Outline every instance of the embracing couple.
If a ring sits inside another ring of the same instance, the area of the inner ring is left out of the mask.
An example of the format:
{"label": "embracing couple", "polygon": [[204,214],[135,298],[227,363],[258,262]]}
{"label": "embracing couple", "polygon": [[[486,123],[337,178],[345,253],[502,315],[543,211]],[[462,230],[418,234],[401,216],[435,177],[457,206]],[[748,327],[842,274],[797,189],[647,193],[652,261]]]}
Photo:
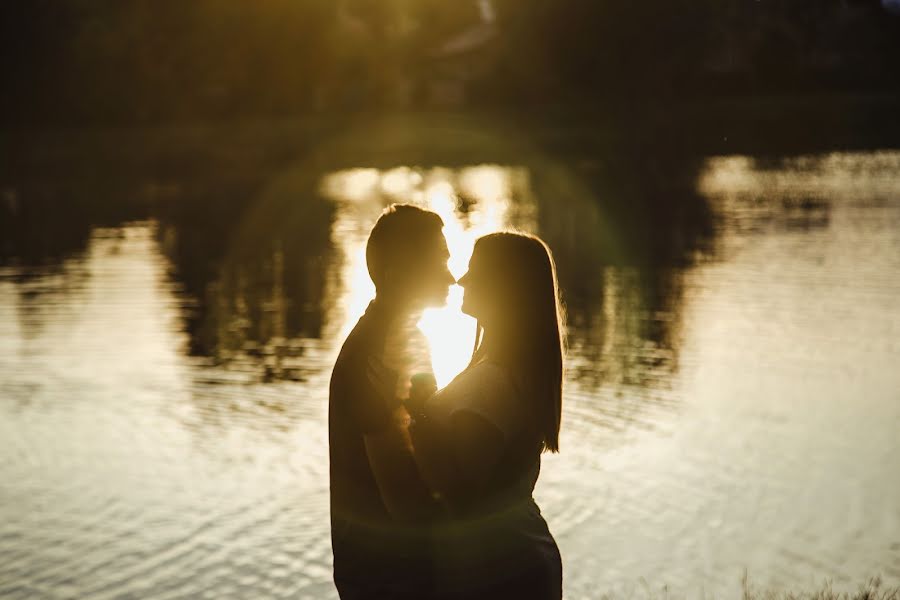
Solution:
{"label": "embracing couple", "polygon": [[439,215],[410,205],[391,205],[374,225],[366,249],[367,266],[377,294],[346,340],[335,365],[330,386],[329,423],[332,539],[335,583],[342,600],[512,599],[559,600],[562,594],[562,568],[559,550],[531,494],[539,474],[541,452],[558,450],[563,363],[563,346],[555,267],[548,247],[536,237],[515,233],[493,233],[476,241],[467,273],[457,282],[465,289],[462,310],[477,320],[476,344],[468,367],[443,389],[437,390],[432,375],[412,372],[396,359],[407,342],[409,327],[426,307],[442,305],[454,280],[447,267],[449,255]]}

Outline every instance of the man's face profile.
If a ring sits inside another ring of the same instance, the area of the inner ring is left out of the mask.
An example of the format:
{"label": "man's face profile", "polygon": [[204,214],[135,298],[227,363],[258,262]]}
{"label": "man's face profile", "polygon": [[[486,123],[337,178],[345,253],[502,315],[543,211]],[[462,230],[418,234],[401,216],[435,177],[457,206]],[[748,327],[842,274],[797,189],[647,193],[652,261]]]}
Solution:
{"label": "man's face profile", "polygon": [[399,302],[414,311],[445,304],[449,286],[456,282],[448,268],[449,251],[442,229],[443,223],[438,215],[409,205],[394,205],[388,209],[376,223],[370,236],[366,252],[367,265],[378,295],[393,302]]}
{"label": "man's face profile", "polygon": [[449,287],[456,281],[448,269],[449,252],[443,233],[439,233],[425,241],[419,253],[415,257],[410,257],[412,262],[409,275],[410,295],[416,299],[418,304],[423,307],[437,307],[445,304]]}

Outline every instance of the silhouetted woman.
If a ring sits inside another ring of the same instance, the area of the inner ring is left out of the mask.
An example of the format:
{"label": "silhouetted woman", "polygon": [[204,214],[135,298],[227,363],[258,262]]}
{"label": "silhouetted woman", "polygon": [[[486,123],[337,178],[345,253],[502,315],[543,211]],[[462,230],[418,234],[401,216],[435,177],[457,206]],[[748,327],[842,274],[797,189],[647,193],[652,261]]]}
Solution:
{"label": "silhouetted woman", "polygon": [[563,342],[555,267],[548,247],[535,236],[504,232],[484,236],[476,242],[467,274],[458,281],[466,289],[462,310],[479,321],[475,349],[469,366],[446,387],[429,398],[410,426],[414,453],[423,476],[447,509],[448,516],[435,527],[434,545],[438,598],[504,598],[554,600],[561,598],[562,567],[558,548],[532,496],[539,473],[542,451],[558,452],[563,372]]}

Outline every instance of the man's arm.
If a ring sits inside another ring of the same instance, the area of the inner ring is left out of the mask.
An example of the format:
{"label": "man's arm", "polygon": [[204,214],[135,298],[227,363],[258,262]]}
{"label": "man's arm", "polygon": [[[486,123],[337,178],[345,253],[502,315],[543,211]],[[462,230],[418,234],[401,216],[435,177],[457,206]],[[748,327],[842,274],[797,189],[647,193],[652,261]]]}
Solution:
{"label": "man's arm", "polygon": [[400,521],[409,522],[420,522],[434,517],[439,509],[436,501],[422,479],[415,461],[408,429],[409,416],[402,406],[394,410],[390,424],[378,431],[364,434],[364,442],[369,462],[383,501],[391,516]]}

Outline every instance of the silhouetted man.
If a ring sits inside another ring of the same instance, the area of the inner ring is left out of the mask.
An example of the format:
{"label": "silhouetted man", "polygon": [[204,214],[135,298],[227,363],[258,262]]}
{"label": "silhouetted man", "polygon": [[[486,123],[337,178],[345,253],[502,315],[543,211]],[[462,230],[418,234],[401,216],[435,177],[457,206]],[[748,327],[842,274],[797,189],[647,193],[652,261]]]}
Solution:
{"label": "silhouetted man", "polygon": [[[371,233],[366,250],[367,268],[376,288],[376,296],[345,341],[333,371],[330,388],[329,423],[332,539],[335,583],[342,600],[370,599],[374,600],[427,599],[431,592],[430,555],[426,522],[433,509],[433,502],[421,480],[412,457],[408,434],[398,420],[404,412],[383,399],[371,385],[366,375],[371,360],[394,366],[401,372],[408,326],[425,307],[444,304],[452,277],[447,268],[448,250],[442,231],[443,223],[438,215],[410,205],[392,205],[380,216]],[[403,397],[403,385],[409,378],[400,376],[397,397]]]}

